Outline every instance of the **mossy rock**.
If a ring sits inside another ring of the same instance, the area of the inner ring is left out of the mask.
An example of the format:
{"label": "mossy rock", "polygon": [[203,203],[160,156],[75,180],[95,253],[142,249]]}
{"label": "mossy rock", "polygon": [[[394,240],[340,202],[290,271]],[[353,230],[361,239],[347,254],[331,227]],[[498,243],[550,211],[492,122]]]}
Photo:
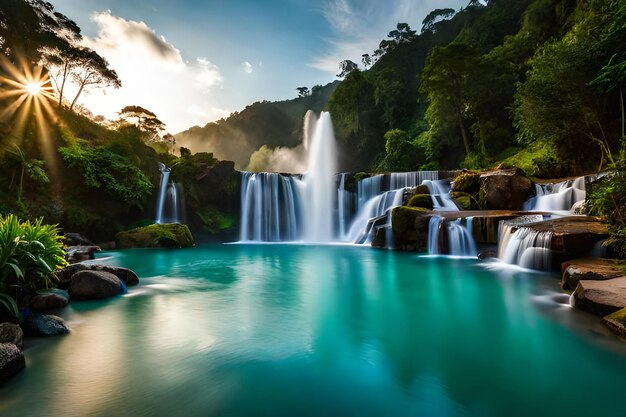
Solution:
{"label": "mossy rock", "polygon": [[430,192],[429,188],[425,185],[419,185],[413,189],[412,192],[414,194],[430,194]]}
{"label": "mossy rock", "polygon": [[237,224],[237,218],[233,214],[221,212],[221,211],[215,208],[211,208],[196,213],[203,223],[204,229],[213,235],[236,228]]}
{"label": "mossy rock", "polygon": [[431,211],[424,208],[401,206],[392,209],[392,228],[394,237],[393,248],[400,250],[410,250],[425,251],[427,247],[429,214]]}
{"label": "mossy rock", "polygon": [[452,190],[457,192],[476,193],[480,190],[480,173],[473,172],[469,171],[465,171],[458,174],[454,179],[453,183]]}
{"label": "mossy rock", "polygon": [[626,308],[617,311],[604,317],[602,320],[603,323],[608,326],[611,330],[620,335],[626,337]]}
{"label": "mossy rock", "polygon": [[476,208],[475,200],[471,194],[463,192],[452,192],[451,195],[453,199],[462,210],[471,210]]}
{"label": "mossy rock", "polygon": [[363,172],[359,172],[354,174],[354,180],[357,182],[362,180],[370,177],[374,174]]}
{"label": "mossy rock", "polygon": [[430,194],[414,194],[409,200],[407,204],[410,207],[417,207],[424,208],[429,210],[433,210],[433,203]]}
{"label": "mossy rock", "polygon": [[170,248],[174,248],[189,247],[194,245],[193,237],[187,225],[174,223],[175,224],[154,224],[149,226],[132,229],[127,231],[119,232],[116,236],[116,248],[151,248],[155,247]]}

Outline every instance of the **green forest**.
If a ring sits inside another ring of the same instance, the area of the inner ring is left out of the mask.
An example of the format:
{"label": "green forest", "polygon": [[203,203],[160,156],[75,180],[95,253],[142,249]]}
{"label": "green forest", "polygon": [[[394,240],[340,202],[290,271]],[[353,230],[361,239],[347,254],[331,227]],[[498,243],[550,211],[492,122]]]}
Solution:
{"label": "green forest", "polygon": [[[224,200],[207,194],[195,181],[220,164],[216,158],[234,160],[238,169],[246,169],[250,155],[261,148],[295,147],[301,139],[302,119],[307,109],[331,111],[340,153],[340,168],[345,171],[386,172],[394,171],[463,169],[476,170],[512,166],[522,168],[528,175],[540,178],[558,178],[610,170],[623,173],[626,146],[623,90],[626,80],[626,6],[619,0],[509,0],[471,1],[462,10],[438,9],[428,14],[421,24],[399,23],[373,52],[363,51],[362,62],[342,61],[338,68],[340,81],[323,86],[299,87],[297,98],[280,102],[257,102],[227,118],[171,136],[153,112],[132,104],[120,111],[120,120],[104,121],[76,105],[79,94],[91,88],[116,88],[122,84],[113,68],[96,52],[78,44],[82,33],[76,22],[56,11],[51,4],[37,0],[5,0],[0,7],[1,106],[0,133],[0,213],[17,213],[21,218],[43,217],[70,230],[81,230],[99,239],[110,238],[115,232],[148,221],[145,214],[159,180],[158,161],[173,167],[174,178],[184,183],[196,222],[215,232],[234,224],[238,194],[232,166],[213,179],[223,192]],[[592,213],[609,216],[624,235],[624,186],[619,175],[602,181],[592,192],[588,204]],[[15,96],[16,75],[34,66],[40,77],[51,75],[47,84],[40,87],[49,92],[45,104],[32,97]],[[70,78],[81,86],[76,97],[65,97],[63,87]]]}

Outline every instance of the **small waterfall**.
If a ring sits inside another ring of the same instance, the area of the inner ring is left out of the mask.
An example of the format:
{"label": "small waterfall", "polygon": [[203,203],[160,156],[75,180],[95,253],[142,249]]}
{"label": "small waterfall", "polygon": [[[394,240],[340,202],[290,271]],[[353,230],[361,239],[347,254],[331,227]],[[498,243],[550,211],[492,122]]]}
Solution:
{"label": "small waterfall", "polygon": [[524,203],[523,210],[532,211],[571,211],[573,207],[577,202],[585,200],[586,194],[586,177],[580,177],[573,180],[569,180],[557,183],[549,184],[535,184],[535,189],[536,195]]}
{"label": "small waterfall", "polygon": [[383,190],[383,180],[384,176],[382,175],[377,175],[363,179],[358,182],[358,206],[359,210],[369,201],[373,198],[381,194]]}
{"label": "small waterfall", "polygon": [[269,242],[292,241],[299,239],[301,235],[298,219],[300,218],[300,202],[303,191],[302,182],[297,178],[276,173],[262,173],[242,172],[242,188],[241,192],[242,210],[240,237],[240,241],[260,241]]}
{"label": "small waterfall", "polygon": [[439,171],[417,171],[413,172],[391,173],[390,176],[390,190],[412,187],[422,184],[425,180],[431,181],[435,181],[439,179]]}
{"label": "small waterfall", "polygon": [[404,192],[404,189],[385,192],[375,196],[366,202],[357,214],[350,228],[348,235],[348,240],[357,243],[366,243],[371,241],[371,237],[369,233],[371,227],[367,227],[370,222],[388,213],[392,208],[402,205]]}
{"label": "small waterfall", "polygon": [[[429,222],[428,254],[447,254],[455,256],[472,257],[476,257],[478,253],[472,232],[473,228],[473,217],[468,217],[464,219],[460,218],[448,221],[439,216],[432,216]],[[443,247],[442,242],[447,243],[447,252]]]}
{"label": "small waterfall", "polygon": [[427,186],[429,190],[435,211],[459,211],[459,209],[453,200],[450,194],[451,189],[450,182],[446,180],[425,180],[422,184]]}
{"label": "small waterfall", "polygon": [[164,223],[180,223],[181,219],[182,189],[180,185],[173,182],[169,181],[171,169],[159,162],[159,168],[161,175],[158,200],[157,201],[155,223],[159,224]]}
{"label": "small waterfall", "polygon": [[346,190],[346,178],[348,174],[343,173],[339,175],[339,183],[337,191],[337,204],[338,236],[339,240],[347,240],[348,226],[354,212],[355,200],[355,193]]}
{"label": "small waterfall", "polygon": [[526,226],[534,220],[542,220],[541,216],[538,218],[534,216],[526,216],[528,217],[518,219],[500,222],[498,233],[498,258],[505,263],[514,264],[527,268],[545,270],[550,269],[552,260],[551,251],[552,232],[540,232],[532,229]]}

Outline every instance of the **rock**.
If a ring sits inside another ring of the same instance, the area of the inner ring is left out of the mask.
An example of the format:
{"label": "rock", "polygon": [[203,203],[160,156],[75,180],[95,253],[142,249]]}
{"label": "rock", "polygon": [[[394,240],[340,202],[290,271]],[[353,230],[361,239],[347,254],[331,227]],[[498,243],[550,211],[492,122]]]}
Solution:
{"label": "rock", "polygon": [[30,304],[32,310],[38,312],[47,310],[64,308],[69,302],[69,294],[65,291],[59,290],[57,291],[40,293],[36,295],[31,299]]}
{"label": "rock", "polygon": [[69,286],[69,294],[72,299],[88,300],[105,298],[117,295],[123,293],[123,288],[121,280],[115,275],[109,272],[101,271],[84,270],[73,275]]}
{"label": "rock", "polygon": [[63,319],[57,316],[45,314],[34,313],[25,319],[22,325],[26,336],[54,336],[69,333],[70,330]]}
{"label": "rock", "polygon": [[562,273],[561,288],[566,291],[573,291],[577,286],[580,280],[606,280],[626,276],[626,274],[622,268],[612,260],[600,258],[582,258],[568,261],[563,263],[561,267]]}
{"label": "rock", "polygon": [[56,275],[59,280],[58,286],[65,289],[69,288],[70,282],[73,275],[78,272],[86,270],[101,271],[112,273],[125,283],[128,286],[138,285],[139,279],[135,272],[129,269],[121,267],[98,264],[84,264],[80,263],[78,264],[74,264],[56,272]]}
{"label": "rock", "polygon": [[570,259],[576,257],[583,256],[591,251],[598,242],[607,238],[608,234],[607,224],[595,217],[585,216],[570,216],[568,217],[558,218],[529,224],[522,226],[540,232],[548,232],[552,233],[550,247],[553,251],[566,253]]}
{"label": "rock", "polygon": [[571,298],[574,306],[600,316],[605,316],[626,307],[626,277],[621,277],[603,281],[585,280],[580,280]]}
{"label": "rock", "polygon": [[499,256],[498,255],[497,251],[493,250],[487,250],[483,251],[478,254],[478,258],[479,260],[483,260],[492,258],[496,258]]}
{"label": "rock", "polygon": [[391,221],[394,238],[393,247],[394,249],[410,251],[426,251],[428,246],[428,224],[432,212],[426,209],[401,206],[393,209],[391,213]]}
{"label": "rock", "polygon": [[78,246],[69,246],[66,251],[66,259],[71,263],[82,262],[80,261],[95,259],[95,252],[101,251],[101,248],[98,246],[86,246],[80,245]]}
{"label": "rock", "polygon": [[23,332],[20,326],[16,324],[10,323],[0,323],[0,343],[10,343],[15,345],[21,349],[23,345]]}
{"label": "rock", "polygon": [[116,246],[115,241],[107,241],[105,242],[101,242],[96,246],[98,246],[103,250],[112,250],[116,249]]}
{"label": "rock", "polygon": [[626,337],[626,308],[624,308],[604,317],[602,320],[603,323],[608,326],[611,330],[620,335]]}
{"label": "rock", "polygon": [[587,214],[585,208],[585,201],[583,200],[575,203],[574,204],[571,208],[571,211],[578,215],[585,215]]}
{"label": "rock", "polygon": [[409,200],[407,204],[410,207],[417,207],[424,208],[429,210],[433,210],[433,203],[430,194],[414,194]]}
{"label": "rock", "polygon": [[456,175],[453,181],[452,186],[452,192],[478,193],[480,189],[480,173],[473,172],[464,170]]}
{"label": "rock", "polygon": [[485,208],[490,209],[519,210],[523,204],[531,195],[533,188],[533,184],[531,180],[527,178],[521,169],[513,168],[515,169],[508,169],[489,171],[480,175],[480,198]]}
{"label": "rock", "polygon": [[25,368],[25,359],[24,355],[17,346],[11,343],[0,343],[0,385]]}
{"label": "rock", "polygon": [[184,224],[156,224],[121,232],[116,235],[116,244],[117,248],[148,248],[157,247],[180,248],[193,246],[194,242],[189,228]]}
{"label": "rock", "polygon": [[69,246],[95,246],[93,242],[78,233],[74,233],[70,232],[69,233],[65,233],[64,238],[65,236],[65,244]]}

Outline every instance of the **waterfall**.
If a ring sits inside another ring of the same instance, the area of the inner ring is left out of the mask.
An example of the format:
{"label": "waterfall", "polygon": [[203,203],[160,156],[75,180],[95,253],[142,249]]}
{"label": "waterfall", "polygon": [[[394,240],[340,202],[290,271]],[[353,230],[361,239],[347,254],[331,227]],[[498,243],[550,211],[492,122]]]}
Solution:
{"label": "waterfall", "polygon": [[305,207],[306,219],[305,241],[314,242],[330,242],[333,238],[333,215],[336,192],[336,184],[335,180],[337,155],[333,127],[329,112],[322,112],[315,128],[309,151],[308,171],[305,177],[305,185],[307,199]]}
{"label": "waterfall", "polygon": [[404,192],[404,189],[387,191],[375,196],[367,201],[359,210],[351,226],[347,236],[349,241],[356,243],[366,243],[371,241],[371,237],[369,234],[371,227],[367,227],[370,222],[386,214],[393,208],[402,205]]}
{"label": "waterfall", "polygon": [[260,173],[242,172],[242,188],[241,192],[242,210],[240,237],[240,241],[262,241],[269,242],[292,241],[299,239],[301,235],[299,224],[300,212],[300,202],[303,191],[302,182],[295,177],[274,173]]}
{"label": "waterfall", "polygon": [[573,207],[577,202],[585,200],[586,194],[585,177],[580,177],[573,180],[569,180],[557,183],[545,184],[535,184],[535,196],[524,203],[523,209],[529,211],[571,211]]}
{"label": "waterfall", "polygon": [[348,232],[348,225],[354,213],[355,197],[355,193],[346,190],[346,181],[347,173],[342,173],[339,177],[339,185],[337,191],[337,209],[338,231],[337,237],[341,240],[346,240]]}
{"label": "waterfall", "polygon": [[545,270],[551,268],[551,250],[552,232],[541,232],[525,226],[536,220],[543,219],[540,217],[528,216],[524,218],[500,222],[498,233],[498,258],[505,263],[516,264],[525,268],[540,269]]}
{"label": "waterfall", "polygon": [[[473,217],[459,218],[453,220],[447,221],[442,217],[438,216],[432,216],[429,222],[428,251],[429,254],[447,254],[455,256],[472,257],[477,257],[477,248],[472,234],[473,224]],[[447,243],[447,252],[441,245],[442,241]]]}
{"label": "waterfall", "polygon": [[446,180],[425,180],[422,184],[427,186],[429,190],[435,211],[459,211],[459,209],[453,200],[450,194],[451,189],[450,182]]}
{"label": "waterfall", "polygon": [[171,171],[168,167],[161,163],[159,163],[159,168],[161,175],[159,193],[157,201],[155,223],[159,224],[164,223],[181,223],[181,218],[182,190],[179,184],[169,181]]}

